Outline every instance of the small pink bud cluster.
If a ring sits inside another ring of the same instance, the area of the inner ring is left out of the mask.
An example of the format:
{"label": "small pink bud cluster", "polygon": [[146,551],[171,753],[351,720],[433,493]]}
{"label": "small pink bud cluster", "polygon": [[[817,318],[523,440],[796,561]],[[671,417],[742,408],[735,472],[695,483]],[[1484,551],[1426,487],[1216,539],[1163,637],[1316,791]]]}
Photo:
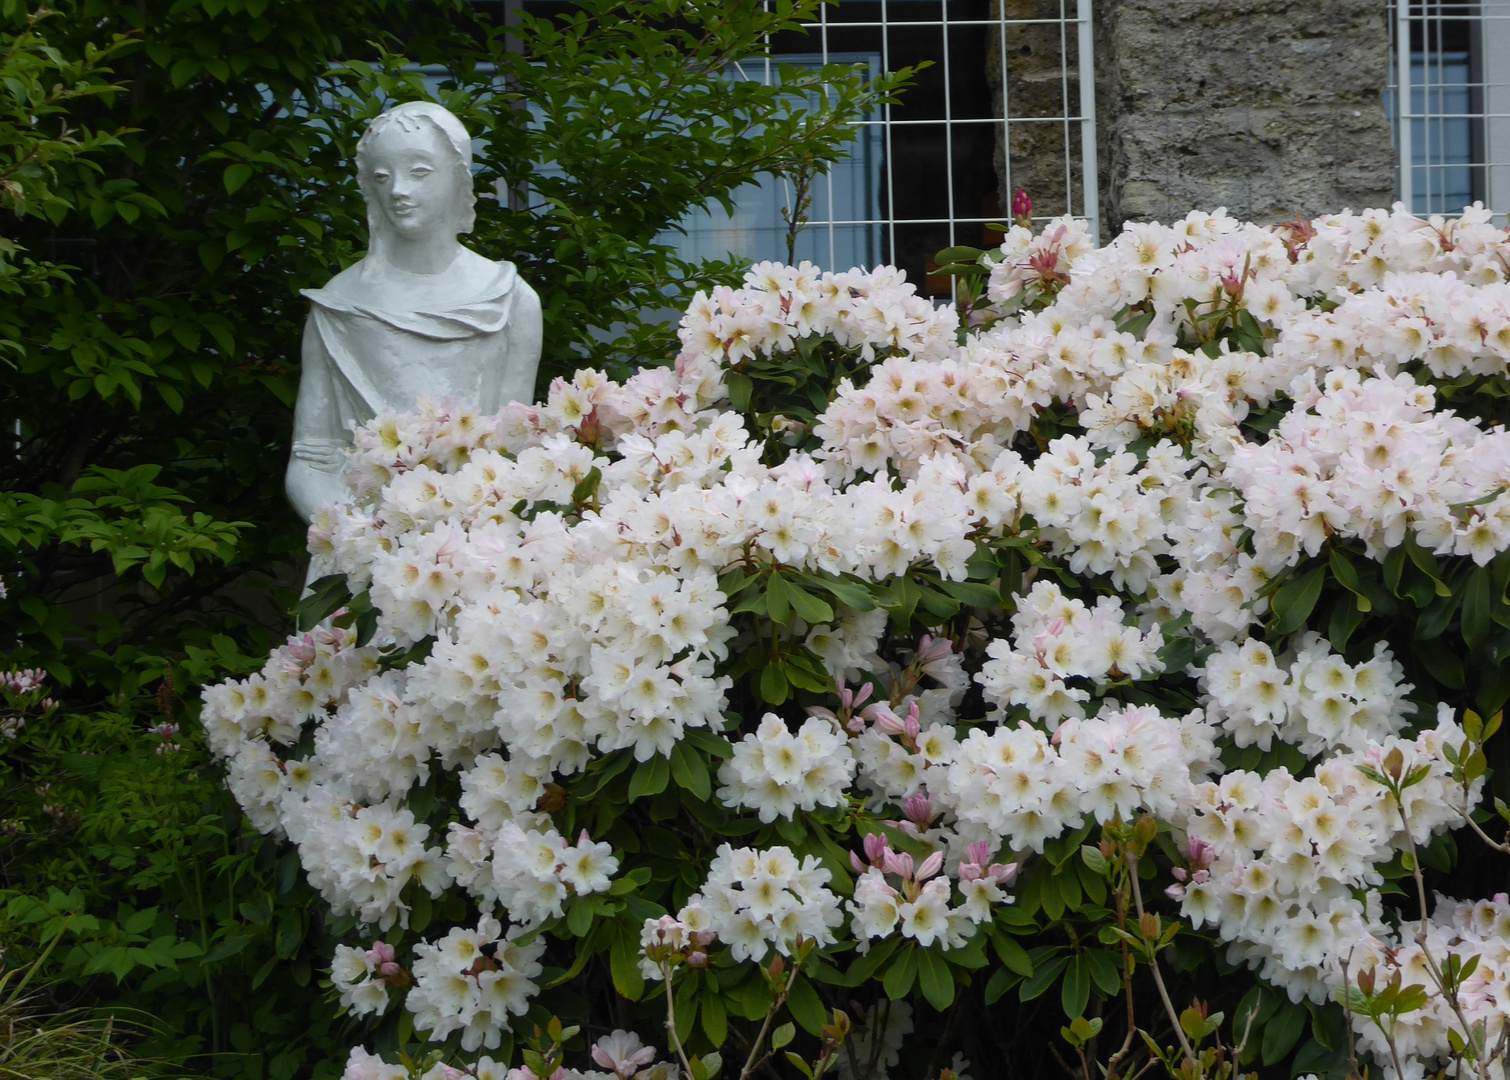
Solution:
{"label": "small pink bud cluster", "polygon": [[855,852],[850,853],[851,864],[857,873],[863,873],[870,868],[880,869],[883,873],[894,875],[903,879],[903,891],[912,897],[921,883],[936,875],[943,868],[944,856],[943,851],[935,851],[924,859],[921,864],[916,864],[911,854],[893,851],[884,835],[880,833],[874,833],[864,837],[863,846],[868,862],[863,862]]}
{"label": "small pink bud cluster", "polygon": [[12,669],[0,674],[0,687],[18,694],[28,694],[41,688],[47,677],[46,672],[38,667],[29,669]]}
{"label": "small pink bud cluster", "polygon": [[917,836],[928,829],[943,812],[941,807],[936,804],[927,792],[920,791],[908,797],[904,802],[903,808],[905,820],[899,824],[899,828],[910,835]]}
{"label": "small pink bud cluster", "polygon": [[708,964],[707,951],[717,936],[710,930],[693,931],[684,923],[668,914],[654,921],[647,920],[642,936],[642,949],[646,960],[659,967],[668,963],[673,967],[683,963],[697,970]]}
{"label": "small pink bud cluster", "polygon": [[961,881],[968,882],[985,879],[999,885],[1008,885],[1014,880],[1019,868],[1017,863],[1005,864],[989,862],[991,851],[986,841],[978,841],[969,845],[967,849],[969,860],[959,864],[959,876]]}
{"label": "small pink bud cluster", "polygon": [[920,710],[918,702],[914,699],[910,701],[907,716],[901,717],[884,704],[878,707],[874,723],[876,728],[887,735],[900,736],[908,751],[914,753],[918,751],[918,738],[921,732]]}
{"label": "small pink bud cluster", "polygon": [[390,986],[405,986],[409,980],[408,973],[396,960],[395,947],[385,942],[379,941],[366,951],[364,955],[372,973],[372,977]]}
{"label": "small pink bud cluster", "polygon": [[[58,708],[57,702],[44,694],[44,684],[47,678],[45,670],[38,668],[25,669],[11,669],[0,673],[0,694],[4,695],[10,707],[17,710],[36,708],[45,716]],[[0,737],[14,738],[25,725],[25,718],[21,710],[0,715]]]}
{"label": "small pink bud cluster", "polygon": [[873,722],[878,718],[882,703],[876,702],[866,705],[874,691],[874,685],[868,681],[857,690],[847,687],[841,679],[838,685],[839,708],[837,712],[820,706],[812,706],[807,709],[809,715],[825,717],[835,721],[852,734],[861,734],[868,722]]}
{"label": "small pink bud cluster", "polygon": [[953,644],[947,638],[935,638],[929,634],[924,634],[920,639],[912,664],[923,674],[937,678],[941,677],[946,670],[945,666],[954,653]]}
{"label": "small pink bud cluster", "polygon": [[904,700],[913,693],[922,677],[926,675],[941,681],[948,679],[951,670],[958,667],[952,642],[944,638],[935,638],[930,634],[923,634],[920,638],[911,661],[895,677],[890,688],[891,701]]}
{"label": "small pink bud cluster", "polygon": [[155,752],[161,755],[167,754],[181,749],[181,746],[173,741],[179,730],[179,725],[170,721],[164,721],[154,726],[151,730],[161,741],[155,748]]}
{"label": "small pink bud cluster", "polygon": [[1188,867],[1176,867],[1171,870],[1177,882],[1169,886],[1165,891],[1170,898],[1176,900],[1183,900],[1186,892],[1186,883],[1205,884],[1210,878],[1209,868],[1215,859],[1216,851],[1214,847],[1196,837],[1192,836],[1187,839],[1186,852]]}

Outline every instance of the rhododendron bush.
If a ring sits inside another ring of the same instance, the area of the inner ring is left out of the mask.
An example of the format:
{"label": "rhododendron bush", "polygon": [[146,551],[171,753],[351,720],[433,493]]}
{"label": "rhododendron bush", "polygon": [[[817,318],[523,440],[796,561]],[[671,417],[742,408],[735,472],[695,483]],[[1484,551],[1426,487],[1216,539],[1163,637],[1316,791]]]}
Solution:
{"label": "rhododendron bush", "polygon": [[1510,1010],[1510,901],[1504,893],[1507,807],[1491,791],[1500,710],[1510,693],[1510,437],[1499,424],[1510,385],[1510,241],[1480,209],[1426,222],[1396,208],[1265,228],[1199,212],[1173,225],[1133,225],[1099,250],[1077,220],[1011,229],[999,250],[944,252],[962,301],[935,307],[891,268],[841,273],[767,264],[690,306],[676,363],[615,383],[590,370],[494,417],[449,400],[357,430],[350,503],[316,517],[310,551],[327,572],[304,603],[306,625],[254,676],[207,690],[203,720],[237,798],[260,830],[287,837],[347,942],[332,959],[331,989],[372,1031],[346,1067],[349,1080],[779,1074],[859,1077],[996,1074],[1013,1016],[1035,1018],[1039,1054],[1078,1075],[1221,1077],[1282,1064],[1292,1073],[1503,1077]]}

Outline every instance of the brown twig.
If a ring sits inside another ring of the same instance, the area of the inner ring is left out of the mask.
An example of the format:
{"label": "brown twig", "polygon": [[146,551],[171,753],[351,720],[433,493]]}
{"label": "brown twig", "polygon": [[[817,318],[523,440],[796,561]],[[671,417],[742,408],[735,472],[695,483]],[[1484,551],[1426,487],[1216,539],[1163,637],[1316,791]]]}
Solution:
{"label": "brown twig", "polygon": [[794,958],[790,973],[781,991],[768,1010],[761,1028],[757,1035],[745,1064],[741,1071],[739,1080],[747,1080],[761,1064],[772,1055],[768,1054],[756,1060],[775,1016],[785,1002],[799,972],[801,964],[800,958]]}
{"label": "brown twig", "polygon": [[[1438,963],[1427,946],[1428,913],[1425,886],[1416,847],[1399,793],[1391,792],[1401,821],[1417,892],[1420,914],[1416,942],[1426,962],[1428,973],[1461,1025],[1465,1044],[1473,1048],[1476,1071],[1480,1080],[1490,1080],[1484,1057],[1460,1004],[1456,986],[1449,986]],[[1391,1040],[1391,1053],[1395,1049]]]}
{"label": "brown twig", "polygon": [[668,1012],[665,1025],[669,1038],[687,1077],[692,1077],[693,1073],[682,1043],[676,1031],[674,1001],[672,987],[672,968],[669,960],[663,960],[661,964]]}
{"label": "brown twig", "polygon": [[[1173,1025],[1174,1032],[1187,1061],[1194,1065],[1197,1060],[1192,1047],[1185,1035],[1179,1019],[1179,1014],[1175,1009],[1160,972],[1155,947],[1145,938],[1145,943],[1149,944],[1149,968],[1153,976],[1160,998]],[[1136,857],[1128,855],[1129,877],[1132,886],[1134,899],[1141,923],[1145,911],[1138,879]]]}

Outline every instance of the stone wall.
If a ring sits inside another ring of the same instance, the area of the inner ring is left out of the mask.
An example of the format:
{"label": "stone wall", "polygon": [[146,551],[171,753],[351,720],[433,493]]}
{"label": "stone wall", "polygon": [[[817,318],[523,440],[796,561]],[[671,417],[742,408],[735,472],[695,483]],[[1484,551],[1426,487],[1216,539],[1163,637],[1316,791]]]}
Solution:
{"label": "stone wall", "polygon": [[1192,210],[1224,206],[1235,216],[1267,223],[1352,207],[1387,206],[1392,200],[1394,155],[1382,99],[1390,58],[1384,3],[1374,0],[1102,0],[1096,4],[1097,103],[1103,199],[1102,239],[1113,237],[1126,219],[1172,221]]}
{"label": "stone wall", "polygon": [[[1102,237],[1114,237],[1125,220],[1175,220],[1191,210],[1224,206],[1235,216],[1269,223],[1351,207],[1386,206],[1393,200],[1393,148],[1382,100],[1390,59],[1384,4],[1375,0],[1096,0],[1095,44]],[[988,72],[999,116],[1003,61],[1007,75],[1008,107],[1013,117],[1075,115],[1079,106],[1078,58],[1073,27],[1062,40],[1057,25],[1012,25],[988,44]],[[1011,188],[1028,189],[1038,214],[1065,212],[1065,131],[1060,124],[1013,123],[1008,148],[998,130],[997,161],[1002,207],[1011,206],[1001,151],[1011,149]],[[1016,19],[1058,17],[1061,0],[993,0],[993,13]],[[1080,209],[1079,125],[1070,126],[1070,159],[1075,211]],[[1061,80],[1061,51],[1068,51],[1069,80]]]}

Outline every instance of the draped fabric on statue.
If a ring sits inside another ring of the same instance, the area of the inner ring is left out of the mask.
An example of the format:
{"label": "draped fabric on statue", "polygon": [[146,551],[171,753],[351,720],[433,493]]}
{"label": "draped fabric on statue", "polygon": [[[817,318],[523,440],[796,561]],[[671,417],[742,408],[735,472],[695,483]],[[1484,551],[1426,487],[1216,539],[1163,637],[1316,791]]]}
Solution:
{"label": "draped fabric on statue", "polygon": [[[294,455],[326,468],[339,467],[339,448],[350,445],[350,430],[386,408],[409,410],[418,399],[451,397],[477,405],[487,414],[503,406],[507,368],[497,335],[506,329],[518,275],[513,264],[499,262],[495,276],[457,306],[443,310],[381,310],[330,288],[302,290],[312,305],[304,342],[305,379],[295,426]],[[320,401],[304,402],[305,385]]]}

